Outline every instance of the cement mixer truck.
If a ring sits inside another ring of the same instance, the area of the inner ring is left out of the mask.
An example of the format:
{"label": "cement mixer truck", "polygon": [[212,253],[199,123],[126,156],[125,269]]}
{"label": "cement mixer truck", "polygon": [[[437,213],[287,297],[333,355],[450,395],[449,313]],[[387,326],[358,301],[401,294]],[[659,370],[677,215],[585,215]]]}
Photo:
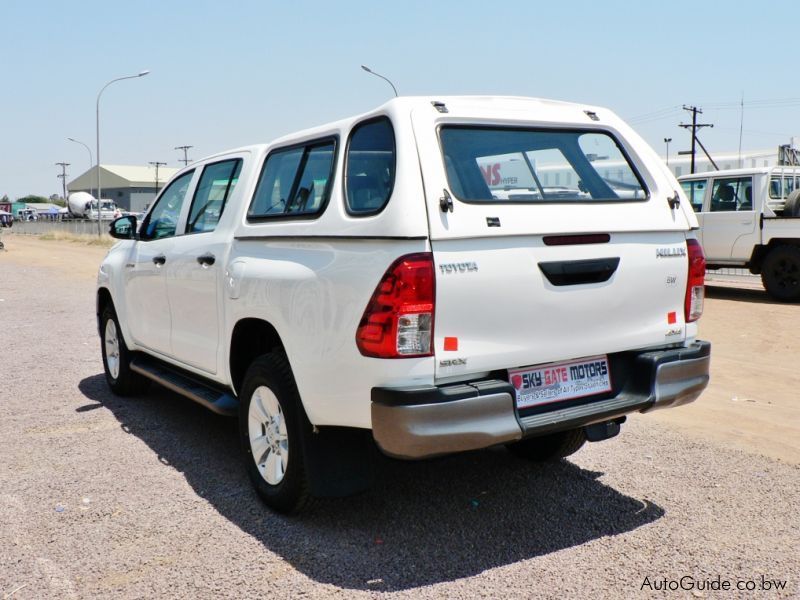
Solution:
{"label": "cement mixer truck", "polygon": [[[68,200],[68,208],[70,215],[76,218],[81,218],[89,220],[97,220],[98,216],[97,205],[97,200],[90,194],[86,192],[76,192],[69,195]],[[103,199],[100,204],[100,218],[103,220],[111,220],[120,214],[118,209],[112,200]]]}

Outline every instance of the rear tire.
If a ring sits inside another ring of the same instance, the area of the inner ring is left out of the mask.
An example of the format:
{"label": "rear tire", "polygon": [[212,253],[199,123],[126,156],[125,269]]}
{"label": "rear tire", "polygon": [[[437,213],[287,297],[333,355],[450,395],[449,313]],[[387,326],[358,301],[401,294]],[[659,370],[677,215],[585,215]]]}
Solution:
{"label": "rear tire", "polygon": [[239,429],[247,472],[259,496],[270,508],[282,513],[298,513],[307,508],[311,499],[308,479],[304,462],[303,427],[308,427],[294,379],[287,358],[281,353],[270,353],[257,358],[251,365],[245,375],[240,396],[239,419]]}
{"label": "rear tire", "polygon": [[585,431],[581,428],[559,432],[538,437],[524,439],[507,445],[508,450],[522,458],[538,462],[557,460],[574,454],[583,446],[586,441]]}
{"label": "rear tire", "polygon": [[120,396],[130,396],[142,394],[149,386],[149,380],[130,369],[130,353],[124,341],[116,314],[110,303],[102,310],[100,327],[101,339],[101,349],[104,369],[106,380],[113,393]]}
{"label": "rear tire", "polygon": [[762,283],[769,294],[776,299],[785,302],[800,302],[800,246],[783,245],[773,248],[764,259],[761,270]]}

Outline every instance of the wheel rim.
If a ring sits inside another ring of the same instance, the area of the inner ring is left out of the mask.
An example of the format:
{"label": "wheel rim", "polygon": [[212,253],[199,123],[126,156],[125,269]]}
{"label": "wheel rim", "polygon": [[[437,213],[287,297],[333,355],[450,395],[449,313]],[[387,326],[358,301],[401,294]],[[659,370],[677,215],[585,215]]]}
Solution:
{"label": "wheel rim", "polygon": [[265,481],[271,485],[278,485],[285,476],[289,455],[288,437],[285,419],[280,403],[272,391],[267,386],[259,386],[253,393],[251,397],[248,414],[248,425],[250,449],[254,460],[260,474]]}
{"label": "wheel rim", "polygon": [[116,326],[113,319],[108,319],[106,323],[104,339],[106,365],[110,375],[113,379],[117,379],[119,375],[120,361],[120,344]]}

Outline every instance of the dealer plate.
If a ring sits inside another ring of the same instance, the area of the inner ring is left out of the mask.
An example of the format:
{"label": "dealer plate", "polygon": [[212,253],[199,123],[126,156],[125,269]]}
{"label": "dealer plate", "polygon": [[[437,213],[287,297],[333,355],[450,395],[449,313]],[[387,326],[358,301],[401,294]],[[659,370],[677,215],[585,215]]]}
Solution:
{"label": "dealer plate", "polygon": [[545,404],[584,397],[610,391],[612,388],[607,355],[598,356],[509,370],[509,378],[516,391],[516,402],[518,410]]}

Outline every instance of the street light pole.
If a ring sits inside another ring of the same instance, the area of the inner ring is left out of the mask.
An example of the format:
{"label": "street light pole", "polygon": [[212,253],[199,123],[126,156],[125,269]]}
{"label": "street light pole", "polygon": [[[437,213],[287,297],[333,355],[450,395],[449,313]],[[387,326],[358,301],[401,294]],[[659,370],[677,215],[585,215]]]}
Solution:
{"label": "street light pole", "polygon": [[672,138],[664,138],[664,141],[666,145],[666,165],[669,166],[669,144],[672,140]]}
{"label": "street light pole", "polygon": [[[80,141],[70,137],[68,137],[67,140],[81,145],[85,147],[89,155],[90,161],[90,171],[94,163],[92,152],[88,145]],[[91,183],[91,176],[89,177],[90,181],[89,190],[90,195],[92,195],[93,189]]]}
{"label": "street light pole", "polygon": [[361,65],[361,68],[368,73],[372,74],[384,80],[389,83],[395,94],[395,98],[399,95],[396,88],[392,82],[387,78],[379,73],[375,72],[365,65]]}
{"label": "street light pole", "polygon": [[98,192],[97,201],[98,236],[102,236],[101,213],[101,203],[102,193],[100,167],[100,98],[107,87],[116,82],[127,79],[132,79],[144,76],[148,74],[150,70],[144,70],[137,74],[133,75],[116,78],[108,82],[102,87],[97,96],[96,105],[96,146],[97,170],[96,174],[97,182],[97,190]]}

